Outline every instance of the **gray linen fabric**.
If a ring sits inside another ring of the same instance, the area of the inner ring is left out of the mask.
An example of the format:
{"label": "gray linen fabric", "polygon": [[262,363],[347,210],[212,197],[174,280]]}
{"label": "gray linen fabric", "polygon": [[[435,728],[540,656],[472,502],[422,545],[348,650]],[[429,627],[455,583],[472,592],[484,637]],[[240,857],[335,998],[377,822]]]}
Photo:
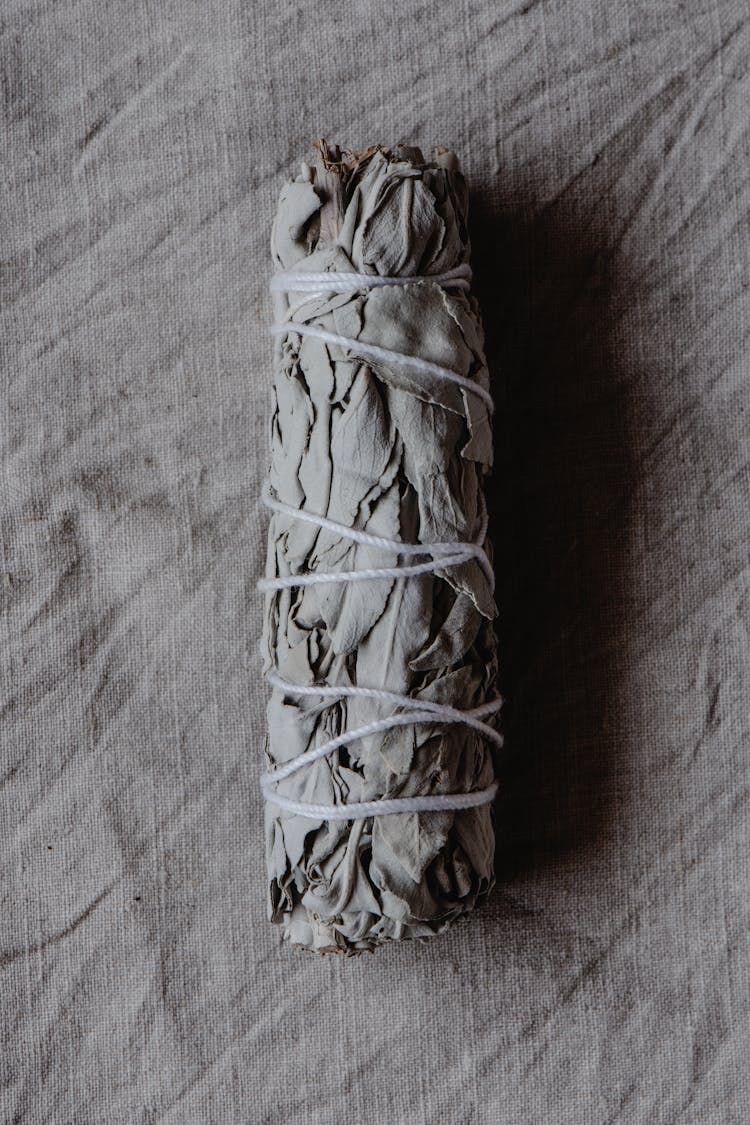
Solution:
{"label": "gray linen fabric", "polygon": [[[750,20],[745,2],[558,1],[390,5],[221,0],[6,0],[2,9],[2,524],[0,580],[2,680],[0,1121],[38,1125],[265,1123],[317,1125],[641,1125],[746,1123],[750,1117],[749,592],[750,405],[747,400]],[[498,403],[492,493],[507,739],[498,812],[498,890],[476,914],[429,944],[398,944],[362,959],[319,958],[285,946],[266,915],[260,772],[266,696],[258,654],[266,516],[257,495],[268,465],[270,225],[281,182],[317,135],[357,148],[375,141],[449,145],[460,153],[472,191],[474,258]]]}

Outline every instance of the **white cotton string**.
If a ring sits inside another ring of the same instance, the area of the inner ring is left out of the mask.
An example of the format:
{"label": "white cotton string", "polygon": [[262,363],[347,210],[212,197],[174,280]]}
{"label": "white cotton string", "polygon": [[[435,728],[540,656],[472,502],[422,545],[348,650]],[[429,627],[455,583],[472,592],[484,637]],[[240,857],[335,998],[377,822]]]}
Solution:
{"label": "white cotton string", "polygon": [[317,338],[327,343],[334,344],[354,352],[359,357],[372,359],[376,361],[389,362],[421,371],[454,384],[478,396],[484,403],[491,415],[494,410],[494,404],[490,393],[471,379],[443,366],[421,358],[341,335],[327,330],[316,325],[287,321],[272,325],[270,332],[277,335],[286,335],[290,333]]}
{"label": "white cotton string", "polygon": [[271,791],[274,786],[300,769],[361,738],[397,727],[423,722],[462,723],[480,731],[499,746],[503,744],[502,736],[478,717],[496,712],[502,705],[502,699],[496,699],[475,709],[463,711],[431,701],[424,701],[407,696],[375,689],[327,685],[294,685],[272,672],[267,677],[269,682],[291,695],[319,695],[323,697],[361,696],[392,701],[405,706],[416,705],[412,710],[377,720],[342,734],[261,776],[261,787],[267,799],[291,812],[316,818],[341,819],[411,811],[432,811],[471,807],[493,799],[497,789],[497,782],[479,792],[458,794],[434,794],[425,796],[387,799],[331,806],[295,801]]}
{"label": "white cotton string", "polygon": [[[482,717],[496,713],[502,706],[502,698],[496,698],[470,710],[462,710],[427,699],[421,699],[388,690],[350,685],[329,685],[323,684],[301,685],[291,683],[274,671],[270,671],[265,679],[270,683],[291,695],[339,698],[358,697],[369,698],[408,707],[416,703],[419,712],[443,716],[455,722],[463,722],[480,731],[500,748],[503,744],[503,737],[497,730],[482,721]],[[284,776],[288,776],[298,768],[295,761],[293,768],[284,767]]]}
{"label": "white cotton string", "polygon": [[[274,791],[279,782],[333,752],[361,738],[401,726],[423,723],[460,723],[472,727],[500,748],[503,744],[502,735],[482,719],[501,710],[503,701],[501,696],[470,710],[461,710],[436,702],[365,686],[320,684],[300,685],[288,682],[274,669],[267,674],[267,681],[288,695],[334,698],[365,697],[410,709],[345,732],[260,776],[260,784],[265,799],[291,814],[330,821],[365,818],[396,813],[438,811],[472,808],[492,802],[496,794],[498,782],[474,792],[436,794],[331,805],[296,801]],[[272,510],[333,532],[351,541],[409,557],[429,555],[431,559],[421,563],[326,573],[320,572],[261,579],[256,588],[265,592],[325,583],[344,583],[386,578],[401,578],[434,572],[476,559],[494,590],[494,575],[484,547],[488,518],[485,506],[475,542],[407,543],[360,531],[303,509],[294,508],[273,497],[267,484],[262,493],[263,503]],[[343,292],[389,285],[408,285],[430,281],[449,287],[469,288],[470,268],[465,264],[453,270],[430,276],[386,277],[353,273],[279,273],[272,279],[271,289],[278,292]],[[471,380],[437,364],[329,332],[317,326],[287,322],[271,327],[274,334],[294,332],[319,338],[357,352],[363,357],[401,363],[447,380],[480,396],[491,413],[495,406],[489,393]]]}
{"label": "white cotton string", "polygon": [[317,804],[298,801],[264,790],[265,799],[294,815],[330,821],[358,819],[398,813],[441,811],[470,808],[490,803],[494,800],[498,789],[498,783],[494,782],[486,788],[478,791],[440,795],[428,795],[403,798],[381,798],[368,802],[353,802],[336,805]]}
{"label": "white cotton string", "polygon": [[399,277],[374,275],[352,272],[329,272],[281,271],[272,277],[270,288],[272,292],[308,292],[315,293],[356,291],[362,289],[432,283],[438,284],[448,288],[470,289],[471,270],[467,263],[449,271],[432,275]]}
{"label": "white cotton string", "polygon": [[494,571],[481,543],[486,539],[487,514],[485,509],[476,542],[450,542],[429,544],[403,542],[359,531],[302,509],[296,509],[270,496],[269,485],[265,485],[261,497],[263,502],[268,508],[334,532],[339,536],[364,545],[369,545],[404,556],[433,555],[432,561],[412,565],[363,569],[325,573],[320,572],[263,579],[256,584],[261,592],[327,583],[342,583],[364,581],[381,578],[399,578],[428,573],[454,566],[475,558],[484,572],[492,589],[494,590]]}

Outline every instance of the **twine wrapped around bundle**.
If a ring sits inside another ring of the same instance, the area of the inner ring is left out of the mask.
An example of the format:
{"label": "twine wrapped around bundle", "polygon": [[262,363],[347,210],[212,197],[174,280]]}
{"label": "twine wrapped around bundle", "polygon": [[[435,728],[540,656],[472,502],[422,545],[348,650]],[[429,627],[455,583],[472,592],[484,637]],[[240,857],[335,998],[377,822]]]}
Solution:
{"label": "twine wrapped around bundle", "polygon": [[283,925],[284,937],[300,946],[352,954],[392,940],[429,937],[469,910],[493,886],[495,751],[503,742],[493,724],[498,712],[494,585],[482,482],[492,465],[491,401],[478,305],[471,294],[466,185],[453,152],[436,149],[430,162],[415,148],[374,146],[359,154],[343,154],[320,141],[314,159],[282,189],[272,233],[275,353],[275,400],[270,429],[272,464],[263,499],[271,511],[265,579],[257,584],[266,594],[261,655],[272,693],[268,705],[267,772],[263,774],[271,919]]}

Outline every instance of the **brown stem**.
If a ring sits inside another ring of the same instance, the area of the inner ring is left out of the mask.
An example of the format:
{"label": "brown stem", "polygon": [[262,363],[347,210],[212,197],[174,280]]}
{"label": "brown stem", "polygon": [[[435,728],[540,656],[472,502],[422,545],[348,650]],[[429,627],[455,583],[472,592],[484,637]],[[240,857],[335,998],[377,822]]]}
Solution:
{"label": "brown stem", "polygon": [[315,174],[315,185],[323,201],[320,213],[320,231],[318,244],[319,248],[331,245],[335,242],[343,221],[344,211],[343,173],[344,166],[341,160],[341,153],[338,145],[330,146],[322,139],[313,145],[314,155],[310,162]]}

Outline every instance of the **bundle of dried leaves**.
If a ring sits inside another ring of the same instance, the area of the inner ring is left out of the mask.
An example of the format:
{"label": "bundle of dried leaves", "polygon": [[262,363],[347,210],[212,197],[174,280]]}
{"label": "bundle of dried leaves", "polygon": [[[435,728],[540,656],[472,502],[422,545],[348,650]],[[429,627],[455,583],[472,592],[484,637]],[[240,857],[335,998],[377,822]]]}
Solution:
{"label": "bundle of dried leaves", "polygon": [[[475,538],[484,513],[483,479],[492,465],[492,438],[487,406],[473,392],[400,364],[360,359],[351,350],[292,333],[277,342],[272,423],[270,489],[281,501],[367,532],[409,542],[466,541]],[[316,324],[347,337],[434,361],[489,388],[478,305],[469,292],[448,289],[428,279],[469,261],[466,185],[453,152],[436,149],[428,162],[417,149],[372,147],[361,154],[343,154],[320,142],[315,158],[282,189],[272,235],[273,260],[278,270],[347,271],[383,275],[422,275],[425,283],[342,293],[275,294],[277,319]],[[323,951],[359,952],[387,941],[431,936],[471,909],[493,883],[494,822],[492,806],[329,822],[291,814],[269,802],[266,807],[267,858],[270,883],[270,915],[291,942]],[[262,647],[264,667],[297,684],[368,685],[468,710],[496,696],[497,663],[492,582],[475,558],[432,574],[281,590],[267,594]],[[494,753],[484,736],[467,726],[423,722],[365,737],[285,779],[279,791],[298,799],[327,804],[481,789],[494,780]],[[296,697],[274,688],[268,706],[267,756],[270,769],[343,732],[388,714],[392,706],[365,698]],[[266,574],[274,576],[394,565],[393,555],[275,511],[270,522]]]}

